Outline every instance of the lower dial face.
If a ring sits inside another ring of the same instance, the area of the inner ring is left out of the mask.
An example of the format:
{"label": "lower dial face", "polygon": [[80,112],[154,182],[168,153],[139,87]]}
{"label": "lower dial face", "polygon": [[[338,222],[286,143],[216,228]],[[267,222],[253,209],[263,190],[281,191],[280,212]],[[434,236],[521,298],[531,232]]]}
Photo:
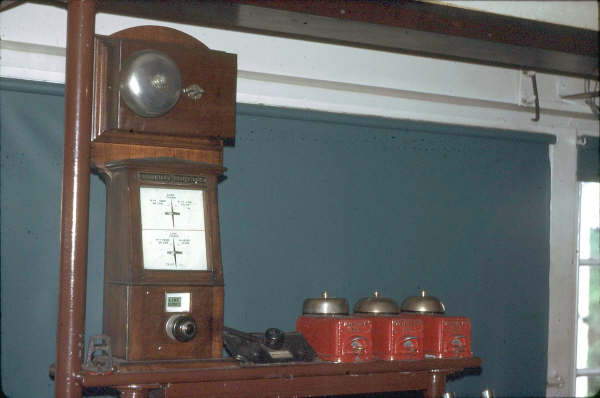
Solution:
{"label": "lower dial face", "polygon": [[142,231],[143,252],[144,264],[144,269],[167,270],[207,270],[206,259],[205,236],[203,231],[151,231]]}

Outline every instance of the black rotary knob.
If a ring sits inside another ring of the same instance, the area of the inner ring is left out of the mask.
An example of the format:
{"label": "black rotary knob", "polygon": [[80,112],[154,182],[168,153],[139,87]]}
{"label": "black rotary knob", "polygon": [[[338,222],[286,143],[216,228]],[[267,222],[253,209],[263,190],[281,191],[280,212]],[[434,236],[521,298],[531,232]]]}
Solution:
{"label": "black rotary knob", "polygon": [[186,342],[192,340],[196,336],[197,332],[197,326],[194,320],[191,316],[187,315],[174,315],[167,321],[166,328],[167,334],[173,339],[182,342]]}
{"label": "black rotary knob", "polygon": [[285,335],[283,331],[279,329],[275,328],[270,328],[265,331],[265,335],[264,339],[267,346],[272,349],[279,349],[283,346]]}

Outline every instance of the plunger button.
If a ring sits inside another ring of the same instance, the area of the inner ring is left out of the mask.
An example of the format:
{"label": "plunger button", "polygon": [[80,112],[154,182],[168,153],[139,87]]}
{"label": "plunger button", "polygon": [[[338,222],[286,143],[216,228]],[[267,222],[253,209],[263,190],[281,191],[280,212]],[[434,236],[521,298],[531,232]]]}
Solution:
{"label": "plunger button", "polygon": [[284,342],[285,336],[284,332],[282,330],[275,328],[270,328],[265,331],[265,335],[264,337],[265,343],[269,348],[274,349],[278,349],[282,347]]}
{"label": "plunger button", "polygon": [[187,315],[174,315],[166,322],[166,331],[168,336],[173,339],[182,342],[186,342],[192,340],[196,336],[197,332],[197,326],[194,320],[191,316]]}

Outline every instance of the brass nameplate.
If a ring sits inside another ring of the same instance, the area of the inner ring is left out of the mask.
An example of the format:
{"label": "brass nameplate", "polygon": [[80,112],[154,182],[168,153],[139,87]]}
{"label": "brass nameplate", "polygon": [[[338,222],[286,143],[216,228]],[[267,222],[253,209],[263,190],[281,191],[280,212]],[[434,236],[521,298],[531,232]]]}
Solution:
{"label": "brass nameplate", "polygon": [[192,185],[199,186],[205,189],[207,184],[207,179],[205,176],[185,175],[177,175],[169,174],[155,173],[139,172],[139,180],[145,182],[160,183],[176,185]]}

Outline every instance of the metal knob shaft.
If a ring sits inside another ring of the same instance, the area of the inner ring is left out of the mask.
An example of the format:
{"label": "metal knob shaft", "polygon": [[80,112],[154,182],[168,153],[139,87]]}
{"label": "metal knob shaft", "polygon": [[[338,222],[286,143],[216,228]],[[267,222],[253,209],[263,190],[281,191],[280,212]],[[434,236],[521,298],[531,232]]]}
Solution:
{"label": "metal knob shaft", "polygon": [[182,342],[186,342],[192,340],[196,336],[197,332],[197,326],[194,320],[191,316],[178,314],[170,317],[166,324],[166,331],[168,336],[173,339]]}

